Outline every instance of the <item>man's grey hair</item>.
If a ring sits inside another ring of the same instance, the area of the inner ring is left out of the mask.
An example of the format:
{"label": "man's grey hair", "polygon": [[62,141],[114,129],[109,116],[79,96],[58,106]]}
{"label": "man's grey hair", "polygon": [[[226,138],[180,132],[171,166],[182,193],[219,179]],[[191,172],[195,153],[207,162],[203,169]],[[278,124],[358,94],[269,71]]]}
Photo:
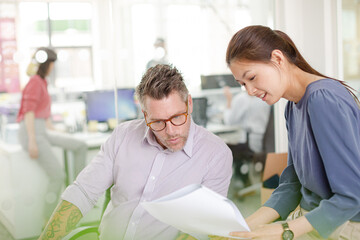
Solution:
{"label": "man's grey hair", "polygon": [[174,90],[179,93],[184,102],[187,102],[188,95],[189,93],[181,74],[177,69],[177,68],[171,65],[159,64],[155,66],[148,69],[143,76],[141,81],[136,89],[136,95],[140,103],[142,109],[145,110],[145,96],[158,100],[168,97]]}

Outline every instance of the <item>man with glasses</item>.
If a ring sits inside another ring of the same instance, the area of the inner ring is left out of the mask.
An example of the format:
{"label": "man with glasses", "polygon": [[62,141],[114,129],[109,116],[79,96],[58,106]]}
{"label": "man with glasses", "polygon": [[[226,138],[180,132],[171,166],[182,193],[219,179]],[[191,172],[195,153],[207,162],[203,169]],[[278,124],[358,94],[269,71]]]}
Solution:
{"label": "man with glasses", "polygon": [[111,184],[111,198],[100,224],[100,239],[170,240],[175,239],[179,236],[178,230],[155,219],[140,206],[141,201],[151,201],[180,189],[190,184],[202,184],[226,197],[232,173],[232,152],[221,139],[194,123],[191,118],[193,106],[191,98],[180,74],[176,68],[166,65],[157,65],[146,72],[136,90],[137,95],[144,115],[144,119],[130,121],[120,124],[102,147],[99,153],[85,169],[80,173],[75,182],[66,189],[62,196],[63,201],[59,204],[40,239],[56,239],[67,234],[88,211],[95,205],[97,200]]}

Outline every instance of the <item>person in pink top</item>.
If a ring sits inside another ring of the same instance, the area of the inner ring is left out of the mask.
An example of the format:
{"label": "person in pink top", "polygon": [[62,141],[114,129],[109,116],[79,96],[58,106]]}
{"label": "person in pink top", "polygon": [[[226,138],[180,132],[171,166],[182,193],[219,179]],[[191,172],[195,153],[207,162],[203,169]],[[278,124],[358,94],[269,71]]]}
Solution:
{"label": "person in pink top", "polygon": [[51,121],[51,98],[48,92],[46,78],[51,72],[58,55],[52,49],[46,48],[39,48],[35,53],[32,60],[31,65],[34,71],[34,75],[30,77],[29,81],[23,90],[22,95],[20,109],[16,121],[20,123],[19,134],[19,141],[22,146],[29,154],[30,158],[36,160],[45,171],[49,179],[47,193],[45,198],[44,221],[47,221],[55,207],[60,195],[65,179],[65,174],[59,161],[51,149],[53,145],[59,146],[65,149],[73,151],[75,162],[74,166],[76,175],[79,172],[85,167],[87,147],[85,143],[58,135],[50,130],[55,130]]}

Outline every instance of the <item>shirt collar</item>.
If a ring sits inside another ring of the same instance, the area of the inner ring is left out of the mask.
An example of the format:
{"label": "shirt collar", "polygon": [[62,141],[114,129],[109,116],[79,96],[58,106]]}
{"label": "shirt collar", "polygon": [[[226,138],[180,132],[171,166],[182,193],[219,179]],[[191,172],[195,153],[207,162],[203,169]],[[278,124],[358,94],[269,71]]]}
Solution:
{"label": "shirt collar", "polygon": [[190,157],[192,157],[193,147],[194,142],[195,128],[195,124],[192,119],[190,114],[188,117],[190,120],[191,121],[190,126],[188,138],[183,149],[184,152]]}
{"label": "shirt collar", "polygon": [[[190,121],[190,126],[188,138],[185,144],[183,149],[180,151],[184,151],[189,157],[192,157],[192,153],[194,140],[195,124],[192,119],[190,115],[188,116],[191,122]],[[153,146],[160,147],[162,150],[162,147],[156,140],[155,136],[148,126],[147,128],[147,125],[144,134],[144,136],[142,140],[143,143],[147,143]],[[144,124],[146,124],[145,122],[144,120]]]}

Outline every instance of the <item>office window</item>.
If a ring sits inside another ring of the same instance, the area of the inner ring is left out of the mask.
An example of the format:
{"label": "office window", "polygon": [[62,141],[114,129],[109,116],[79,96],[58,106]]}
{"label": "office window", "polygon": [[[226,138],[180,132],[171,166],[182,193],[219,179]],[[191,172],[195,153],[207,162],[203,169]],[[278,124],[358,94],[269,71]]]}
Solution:
{"label": "office window", "polygon": [[[31,55],[37,47],[48,46],[53,47],[58,54],[58,60],[55,65],[55,69],[49,78],[52,87],[60,88],[70,90],[82,90],[93,86],[92,61],[92,31],[91,27],[92,21],[92,4],[87,2],[50,2],[32,2],[27,1],[19,3],[19,46],[23,56],[22,67],[24,73],[26,68],[30,60]],[[26,84],[28,77],[22,72],[22,85]]]}
{"label": "office window", "polygon": [[360,82],[360,2],[356,0],[342,0],[342,20],[343,54],[343,67],[344,79],[357,88],[357,90],[360,90],[360,84],[354,82]]}
{"label": "office window", "polygon": [[230,73],[225,62],[225,54],[228,42],[234,33],[241,28],[251,24],[260,24],[273,27],[273,1],[265,0],[216,0],[210,1],[188,0],[167,1],[159,0],[124,0],[120,1],[112,1],[114,25],[114,37],[115,47],[119,57],[116,63],[119,68],[115,69],[119,86],[126,85],[130,82],[133,86],[137,85],[146,69],[147,62],[153,58],[156,53],[153,45],[157,37],[165,39],[167,51],[167,60],[181,70],[190,89],[200,89],[201,75],[219,74]]}
{"label": "office window", "polygon": [[51,41],[53,46],[91,46],[92,42],[91,29],[92,9],[92,5],[89,3],[55,3],[49,3],[49,12],[51,23]]}
{"label": "office window", "polygon": [[15,22],[16,22],[16,12],[14,4],[0,3],[0,92],[20,92],[19,72],[19,68],[18,63],[16,58],[17,46]]}

